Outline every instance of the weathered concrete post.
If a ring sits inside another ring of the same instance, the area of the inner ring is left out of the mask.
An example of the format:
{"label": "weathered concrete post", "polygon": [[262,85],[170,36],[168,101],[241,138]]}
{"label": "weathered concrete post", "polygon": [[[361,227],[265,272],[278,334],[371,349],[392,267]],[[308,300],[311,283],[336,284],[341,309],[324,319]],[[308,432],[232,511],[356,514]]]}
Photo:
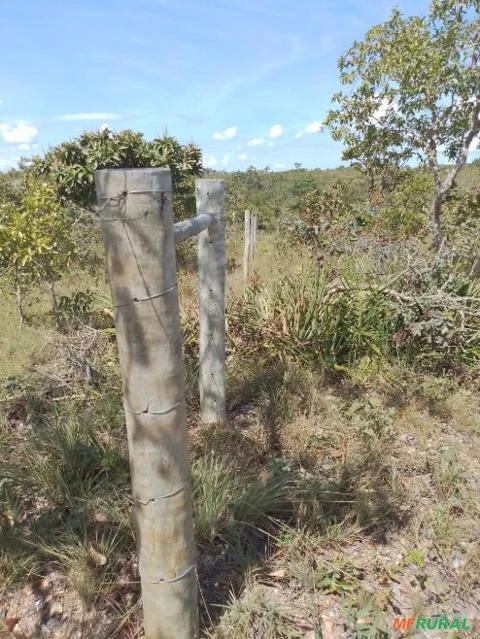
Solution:
{"label": "weathered concrete post", "polygon": [[253,272],[254,268],[254,261],[256,249],[257,231],[257,214],[253,213],[251,216],[250,225],[250,233],[251,237],[250,242],[250,272]]}
{"label": "weathered concrete post", "polygon": [[197,586],[194,565],[195,557],[190,476],[186,434],[186,418],[184,396],[184,376],[175,255],[175,234],[172,216],[172,191],[170,169],[96,170],[95,179],[107,258],[123,387],[136,525],[146,639],[190,639],[198,637]]}
{"label": "weathered concrete post", "polygon": [[199,374],[199,384],[202,421],[206,423],[222,423],[225,418],[225,245],[225,225],[224,182],[219,180],[199,179],[196,183],[196,193],[197,215],[208,214],[214,215],[214,219],[208,227],[200,232],[198,236],[199,300],[200,357]]}
{"label": "weathered concrete post", "polygon": [[243,268],[244,282],[247,283],[250,277],[251,251],[251,214],[250,210],[245,210],[244,227],[244,249]]}

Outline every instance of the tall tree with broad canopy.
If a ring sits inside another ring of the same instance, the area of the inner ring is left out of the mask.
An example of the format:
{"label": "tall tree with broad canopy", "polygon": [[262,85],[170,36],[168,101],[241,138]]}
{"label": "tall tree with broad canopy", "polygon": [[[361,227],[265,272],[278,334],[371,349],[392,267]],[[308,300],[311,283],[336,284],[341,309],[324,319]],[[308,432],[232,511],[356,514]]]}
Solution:
{"label": "tall tree with broad canopy", "polygon": [[[362,168],[368,175],[372,184],[380,181],[380,189],[393,189],[392,176],[401,175],[397,170],[411,161],[427,166],[431,172],[434,184],[434,196],[431,205],[431,224],[435,247],[439,250],[444,240],[442,229],[442,206],[458,173],[466,163],[469,152],[479,145],[480,116],[480,0],[432,0],[427,17],[404,17],[398,9],[394,10],[387,21],[370,29],[362,42],[356,42],[339,60],[340,80],[349,90],[336,93],[332,99],[339,107],[330,111],[326,120],[333,137],[347,145],[342,158]],[[448,168],[442,167],[442,158],[448,159]]]}
{"label": "tall tree with broad canopy", "polygon": [[81,209],[94,210],[96,202],[94,183],[94,173],[95,169],[116,168],[136,168],[171,167],[174,195],[184,196],[173,203],[177,219],[192,214],[195,206],[194,190],[194,178],[203,175],[201,150],[193,144],[182,145],[173,137],[167,135],[147,141],[142,134],[128,129],[118,132],[103,129],[95,132],[86,132],[75,139],[58,145],[50,149],[43,157],[37,156],[32,159],[27,168],[28,172],[43,179],[47,176],[54,181],[64,205],[72,205]]}
{"label": "tall tree with broad canopy", "polygon": [[24,320],[24,300],[26,292],[40,283],[46,283],[51,291],[53,312],[57,318],[55,284],[74,263],[82,264],[82,268],[94,268],[99,262],[94,248],[98,233],[98,226],[90,222],[96,203],[93,171],[105,168],[171,167],[175,198],[174,207],[177,218],[193,215],[195,209],[194,180],[203,173],[200,149],[192,144],[182,145],[174,138],[166,135],[149,141],[145,140],[142,134],[127,130],[116,133],[106,130],[84,133],[76,139],[54,146],[42,157],[38,156],[20,161],[20,173],[0,176],[0,277],[14,285],[22,325]]}

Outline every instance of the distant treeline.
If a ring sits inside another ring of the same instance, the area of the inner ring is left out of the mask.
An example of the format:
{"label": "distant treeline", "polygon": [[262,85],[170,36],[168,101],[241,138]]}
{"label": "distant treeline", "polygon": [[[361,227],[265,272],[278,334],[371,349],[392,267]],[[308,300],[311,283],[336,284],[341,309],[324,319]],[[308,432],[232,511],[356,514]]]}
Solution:
{"label": "distant treeline", "polygon": [[[268,167],[261,169],[250,167],[245,171],[224,172],[208,170],[205,176],[224,179],[226,183],[227,205],[227,212],[240,214],[246,209],[253,209],[258,212],[263,223],[270,224],[286,216],[306,193],[316,190],[330,190],[333,185],[339,182],[345,186],[347,199],[353,204],[359,204],[367,202],[369,198],[369,185],[367,177],[357,168],[347,167],[340,167],[333,169],[307,169],[300,167],[284,171],[273,171]],[[480,187],[480,158],[466,165],[457,178],[456,183],[459,191],[463,192]],[[411,170],[416,172],[425,170],[420,168]]]}

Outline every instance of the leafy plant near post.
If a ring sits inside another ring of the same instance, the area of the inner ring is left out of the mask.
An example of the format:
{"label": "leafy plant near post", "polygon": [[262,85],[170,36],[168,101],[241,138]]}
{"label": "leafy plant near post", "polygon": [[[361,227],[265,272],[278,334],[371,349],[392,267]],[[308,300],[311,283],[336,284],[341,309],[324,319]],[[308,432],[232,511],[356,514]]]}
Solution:
{"label": "leafy plant near post", "polygon": [[[339,105],[326,117],[334,138],[347,144],[343,157],[362,168],[369,175],[371,183],[382,182],[390,170],[394,171],[413,158],[428,167],[432,174],[435,188],[430,208],[430,213],[434,243],[438,251],[443,242],[442,205],[477,138],[480,130],[480,6],[477,0],[432,0],[428,15],[424,17],[404,17],[396,8],[387,21],[370,29],[362,42],[357,42],[339,59],[340,80],[350,90],[335,94],[333,99]],[[446,173],[441,166],[442,155],[452,163]]]}
{"label": "leafy plant near post", "polygon": [[127,130],[116,133],[104,130],[83,134],[77,138],[54,147],[43,157],[36,156],[24,167],[26,178],[18,185],[9,175],[0,180],[0,273],[6,277],[16,292],[18,309],[22,326],[25,318],[24,307],[25,295],[29,288],[40,283],[47,283],[51,293],[53,311],[58,323],[59,317],[54,284],[71,264],[74,257],[81,254],[82,265],[94,271],[98,266],[98,256],[95,251],[95,244],[99,240],[97,227],[91,224],[91,215],[84,216],[84,211],[93,211],[95,207],[94,170],[102,168],[161,167],[167,166],[171,168],[175,194],[180,197],[174,204],[176,218],[193,215],[195,204],[193,190],[195,177],[202,174],[201,150],[192,144],[182,145],[174,137],[165,136],[147,142],[141,133]]}
{"label": "leafy plant near post", "polygon": [[55,284],[69,266],[77,253],[73,238],[71,221],[59,201],[56,189],[49,183],[28,180],[21,188],[14,199],[7,193],[4,197],[0,194],[0,273],[15,290],[21,326],[25,321],[24,302],[26,292],[32,287],[41,283],[46,283],[51,291],[53,313],[57,314],[57,304],[55,290]]}

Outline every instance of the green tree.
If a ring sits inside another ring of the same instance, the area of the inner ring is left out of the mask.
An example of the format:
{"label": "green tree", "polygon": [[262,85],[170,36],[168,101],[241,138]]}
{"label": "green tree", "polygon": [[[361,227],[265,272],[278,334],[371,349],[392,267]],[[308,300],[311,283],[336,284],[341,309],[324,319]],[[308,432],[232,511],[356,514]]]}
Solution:
{"label": "green tree", "polygon": [[116,133],[105,129],[97,132],[86,132],[77,138],[54,147],[47,152],[44,157],[35,156],[27,170],[35,176],[48,177],[55,183],[62,201],[73,204],[84,209],[93,210],[96,202],[94,183],[94,173],[95,169],[117,168],[170,167],[175,195],[184,197],[174,202],[175,217],[180,218],[193,213],[195,202],[193,193],[194,178],[203,174],[201,150],[193,144],[182,145],[173,137],[166,135],[149,141],[145,140],[142,133],[126,130]]}
{"label": "green tree", "polygon": [[[442,205],[460,170],[463,166],[480,130],[480,0],[432,0],[427,17],[404,17],[396,8],[387,21],[370,29],[362,42],[356,42],[339,60],[340,80],[349,89],[332,96],[339,108],[331,110],[326,119],[334,139],[344,141],[346,148],[343,157],[367,171],[372,183],[380,180],[387,189],[395,187],[396,170],[413,159],[428,167],[433,176],[434,192],[430,209],[430,216],[435,246],[439,249],[443,242],[442,223]],[[443,155],[450,163],[447,171],[442,170],[441,161]]]}
{"label": "green tree", "polygon": [[243,214],[246,209],[251,209],[265,215],[272,197],[272,194],[268,187],[271,174],[265,170],[259,170],[252,166],[249,166],[246,172],[233,172],[224,176],[226,183],[226,205],[227,211],[232,220],[241,225],[243,222]]}
{"label": "green tree", "polygon": [[0,192],[0,275],[15,291],[21,327],[25,319],[24,306],[25,294],[32,287],[45,282],[48,285],[52,299],[52,308],[56,317],[57,309],[55,284],[70,266],[76,255],[76,245],[73,238],[73,228],[70,218],[60,203],[56,190],[50,183],[29,180],[15,190],[15,198],[8,189]]}

